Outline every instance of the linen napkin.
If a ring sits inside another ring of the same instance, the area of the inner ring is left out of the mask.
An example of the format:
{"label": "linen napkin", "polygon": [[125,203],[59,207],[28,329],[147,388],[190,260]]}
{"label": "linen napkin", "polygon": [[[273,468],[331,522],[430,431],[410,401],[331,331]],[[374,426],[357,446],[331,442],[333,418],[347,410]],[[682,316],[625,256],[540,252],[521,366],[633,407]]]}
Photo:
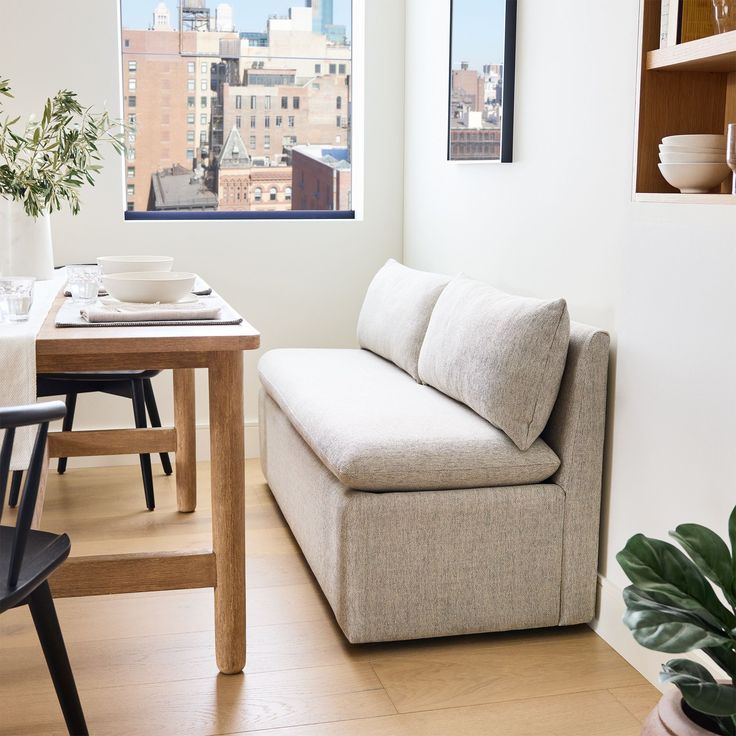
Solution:
{"label": "linen napkin", "polygon": [[121,302],[103,299],[96,303],[81,308],[80,313],[83,319],[89,323],[122,322],[149,322],[170,321],[215,320],[220,314],[220,307],[218,303],[209,304],[198,301],[179,303],[165,303],[143,304]]}

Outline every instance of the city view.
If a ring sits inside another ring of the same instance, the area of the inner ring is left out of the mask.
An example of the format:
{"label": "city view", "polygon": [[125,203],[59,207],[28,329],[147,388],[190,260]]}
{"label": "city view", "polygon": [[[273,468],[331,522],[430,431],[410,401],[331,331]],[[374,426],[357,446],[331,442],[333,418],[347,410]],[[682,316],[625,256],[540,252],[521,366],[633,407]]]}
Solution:
{"label": "city view", "polygon": [[210,5],[207,0],[187,0],[155,3],[148,0],[122,0],[122,40],[123,106],[127,128],[126,179],[126,206],[128,211],[178,212],[352,211],[351,100],[351,0],[234,0]]}
{"label": "city view", "polygon": [[503,70],[506,0],[452,0],[452,40],[449,123],[449,160],[501,160],[501,148],[503,97]]}

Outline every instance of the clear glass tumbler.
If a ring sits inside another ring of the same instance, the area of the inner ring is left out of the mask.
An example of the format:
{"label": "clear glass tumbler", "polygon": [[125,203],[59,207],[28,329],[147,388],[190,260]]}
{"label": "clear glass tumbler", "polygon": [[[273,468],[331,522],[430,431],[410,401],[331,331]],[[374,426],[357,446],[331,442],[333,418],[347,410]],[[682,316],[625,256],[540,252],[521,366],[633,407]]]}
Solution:
{"label": "clear glass tumbler", "polygon": [[96,265],[70,265],[66,267],[67,271],[67,287],[74,303],[91,303],[97,300],[101,281],[101,267]]}
{"label": "clear glass tumbler", "polygon": [[6,277],[0,279],[0,298],[4,303],[4,309],[7,315],[9,321],[14,322],[27,321],[33,301],[33,290],[35,278],[31,277]]}
{"label": "clear glass tumbler", "polygon": [[732,194],[736,195],[736,124],[728,124],[727,141],[727,164],[734,174],[732,180]]}
{"label": "clear glass tumbler", "polygon": [[736,0],[713,0],[714,18],[715,29],[717,33],[724,33],[736,30]]}

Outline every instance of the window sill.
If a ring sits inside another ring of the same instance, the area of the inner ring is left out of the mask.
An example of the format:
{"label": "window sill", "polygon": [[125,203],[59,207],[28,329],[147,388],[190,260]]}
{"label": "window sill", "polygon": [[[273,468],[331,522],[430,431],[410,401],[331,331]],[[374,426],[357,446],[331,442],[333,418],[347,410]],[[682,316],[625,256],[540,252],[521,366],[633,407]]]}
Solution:
{"label": "window sill", "polygon": [[223,220],[356,220],[355,211],[294,210],[292,211],[268,211],[260,212],[246,211],[242,212],[162,211],[124,211],[124,217],[126,221],[186,221],[200,220],[204,221]]}

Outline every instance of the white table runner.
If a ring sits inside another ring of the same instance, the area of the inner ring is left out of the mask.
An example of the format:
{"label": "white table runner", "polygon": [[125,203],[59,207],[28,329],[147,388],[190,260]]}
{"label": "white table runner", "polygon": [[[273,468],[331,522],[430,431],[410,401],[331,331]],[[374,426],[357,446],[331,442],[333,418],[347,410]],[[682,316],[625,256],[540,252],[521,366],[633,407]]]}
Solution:
{"label": "white table runner", "polygon": [[[47,316],[54,300],[66,280],[66,269],[58,269],[51,280],[35,282],[33,300],[28,322],[0,322],[0,406],[10,406],[36,403],[36,362],[35,345],[36,337]],[[11,470],[27,468],[30,458],[35,429],[17,431],[11,463]],[[0,432],[0,440],[4,433]]]}

